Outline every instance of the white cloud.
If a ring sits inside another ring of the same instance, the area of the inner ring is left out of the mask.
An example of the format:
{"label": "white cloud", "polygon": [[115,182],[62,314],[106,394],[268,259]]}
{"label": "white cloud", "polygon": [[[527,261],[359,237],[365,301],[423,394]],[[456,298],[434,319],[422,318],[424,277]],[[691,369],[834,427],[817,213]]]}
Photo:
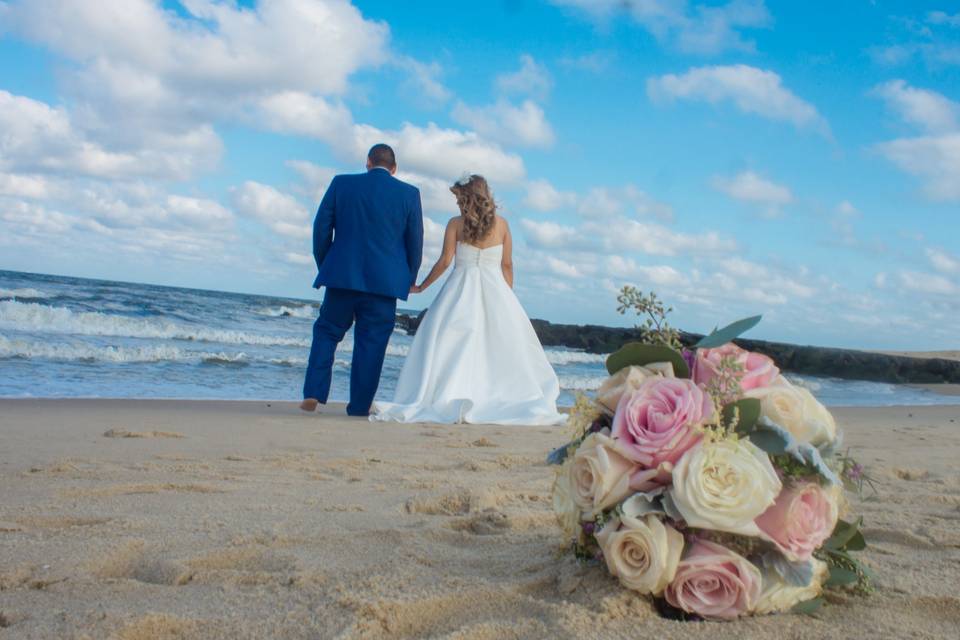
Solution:
{"label": "white cloud", "polygon": [[611,52],[603,51],[596,51],[575,56],[571,56],[560,58],[560,64],[569,69],[589,72],[594,73],[600,73],[608,69],[613,63],[615,59],[615,55]]}
{"label": "white cloud", "polygon": [[298,160],[291,160],[285,164],[294,170],[303,180],[297,191],[305,196],[313,204],[318,205],[333,178],[338,172],[335,168],[318,165],[308,161]]}
{"label": "white cloud", "polygon": [[955,295],[960,293],[960,286],[958,286],[942,275],[925,273],[907,270],[903,270],[898,273],[899,282],[902,287],[909,291],[923,294],[944,295]]}
{"label": "white cloud", "polygon": [[300,266],[315,266],[315,261],[312,255],[295,252],[286,252],[283,256],[288,263]]}
{"label": "white cloud", "polygon": [[425,63],[409,57],[405,56],[398,61],[399,66],[409,74],[407,84],[419,101],[431,106],[447,102],[452,96],[451,92],[439,79],[443,71],[441,66],[438,62]]}
{"label": "white cloud", "polygon": [[905,81],[897,79],[876,86],[872,91],[873,94],[882,98],[905,122],[919,126],[931,133],[957,131],[960,118],[960,104],[955,102],[936,92],[909,86]]}
{"label": "white cloud", "polygon": [[737,250],[736,242],[711,231],[695,234],[677,232],[658,224],[641,222],[620,216],[599,220],[590,220],[578,226],[570,226],[548,221],[541,222],[525,219],[521,221],[525,236],[529,244],[537,248],[554,249],[588,250],[599,253],[606,253],[623,251],[644,253],[649,255],[670,256],[694,252],[700,255],[718,254]]}
{"label": "white cloud", "polygon": [[933,200],[952,201],[960,200],[960,104],[932,91],[914,88],[898,80],[881,85],[872,92],[882,98],[909,124],[922,127],[929,135],[901,138],[878,144],[875,148],[885,157],[905,172],[921,177],[924,181],[924,193]]}
{"label": "white cloud", "polygon": [[203,95],[223,101],[289,90],[303,90],[336,95],[345,92],[349,75],[363,67],[379,65],[387,59],[388,27],[383,23],[366,20],[352,4],[338,0],[277,0],[259,3],[253,8],[209,0],[186,0],[180,4],[192,15],[186,18],[149,0],[103,0],[94,4],[83,0],[33,0],[11,3],[7,18],[9,28],[83,63],[97,63],[104,60],[135,69],[181,95]]}
{"label": "white cloud", "polygon": [[496,86],[499,91],[506,94],[528,95],[539,100],[544,100],[549,94],[553,86],[553,79],[546,67],[539,63],[531,55],[525,54],[520,56],[521,66],[519,70],[498,76],[496,80]]}
{"label": "white cloud", "polygon": [[548,180],[540,179],[531,181],[527,185],[527,190],[523,202],[525,206],[540,212],[547,212],[574,205],[578,199],[574,192],[564,192],[557,190]]}
{"label": "white cloud", "polygon": [[836,213],[840,216],[847,218],[854,218],[860,216],[860,211],[851,202],[844,200],[837,205],[836,209]]}
{"label": "white cloud", "polygon": [[650,284],[665,287],[683,287],[690,284],[690,279],[669,265],[639,265],[633,258],[627,258],[617,255],[610,255],[606,261],[606,267],[609,274],[616,277],[629,279],[642,286]]}
{"label": "white cloud", "polygon": [[756,115],[773,120],[789,122],[800,128],[811,128],[827,134],[829,128],[814,106],[803,100],[784,87],[780,76],[773,72],[742,64],[726,66],[708,66],[692,68],[682,75],[671,74],[648,78],[647,83],[647,92],[650,98],[657,102],[671,102],[677,100],[704,101],[713,104],[730,101],[742,112]]}
{"label": "white cloud", "polygon": [[590,222],[583,226],[588,236],[598,237],[606,249],[616,251],[638,251],[649,255],[668,256],[694,252],[700,255],[721,253],[735,251],[737,246],[733,240],[720,236],[717,232],[711,231],[695,234],[677,232],[658,224],[646,223],[622,218],[599,222]]}
{"label": "white cloud", "polygon": [[536,247],[546,249],[568,248],[582,243],[582,236],[575,228],[548,221],[536,221],[522,218],[521,225],[529,245]]}
{"label": "white cloud", "polygon": [[505,151],[497,144],[482,137],[474,132],[443,128],[431,123],[424,127],[405,122],[399,130],[384,130],[370,125],[354,123],[350,112],[343,106],[315,96],[291,93],[273,97],[260,105],[270,117],[270,125],[275,131],[294,133],[313,137],[329,144],[340,157],[361,167],[369,148],[376,143],[383,142],[391,145],[396,151],[399,168],[429,177],[453,181],[466,172],[480,173],[493,182],[516,183],[523,179],[525,172],[523,161],[520,156]]}
{"label": "white cloud", "polygon": [[278,190],[271,186],[252,181],[247,181],[233,189],[231,194],[233,205],[240,214],[260,221],[280,235],[307,240],[311,235],[311,212],[293,197]]}
{"label": "white cloud", "polygon": [[960,274],[960,257],[955,256],[941,250],[932,248],[928,248],[925,253],[928,259],[935,269],[943,273],[952,274]]}
{"label": "white cloud", "polygon": [[927,21],[932,24],[943,25],[947,25],[953,27],[960,27],[960,13],[955,14],[951,14],[941,11],[932,11],[927,14]]}
{"label": "white cloud", "polygon": [[262,126],[278,132],[305,135],[333,143],[342,140],[348,141],[354,126],[352,114],[341,102],[303,92],[288,91],[269,95],[261,100],[258,105]]}
{"label": "white cloud", "polygon": [[173,178],[185,178],[200,168],[211,168],[220,159],[221,143],[211,128],[199,128],[189,132],[169,148],[165,147],[163,139],[156,137],[151,146],[131,151],[114,151],[90,139],[76,127],[71,117],[64,108],[51,106],[46,103],[0,90],[0,170],[16,171],[47,172],[109,178],[123,178],[137,176],[149,176]]}
{"label": "white cloud", "polygon": [[462,102],[457,103],[451,115],[456,122],[469,127],[483,136],[508,146],[533,147],[547,148],[553,145],[555,138],[553,130],[546,118],[542,108],[531,100],[525,100],[521,105],[516,106],[502,99],[493,104],[482,107],[471,107]]}
{"label": "white cloud", "polygon": [[951,14],[941,11],[932,11],[927,13],[922,22],[914,19],[901,19],[894,21],[904,27],[907,33],[903,40],[890,45],[873,47],[867,50],[877,63],[885,65],[900,65],[908,63],[915,58],[919,58],[931,67],[939,67],[960,65],[960,48],[952,30],[960,24],[960,14]]}
{"label": "white cloud", "polygon": [[881,154],[905,172],[921,177],[925,180],[924,191],[932,200],[953,201],[960,200],[960,132],[950,134],[898,139],[880,144],[876,147]]}
{"label": "white cloud", "polygon": [[625,13],[660,41],[669,44],[686,53],[705,54],[716,54],[728,50],[753,51],[755,46],[753,42],[744,38],[740,30],[770,27],[772,19],[762,0],[736,0],[720,5],[702,3],[694,4],[672,0],[645,0],[630,2],[619,0],[551,0],[554,4],[584,11],[595,20],[607,23]]}
{"label": "white cloud", "polygon": [[496,186],[496,182],[514,183],[523,179],[525,172],[523,161],[519,156],[504,151],[496,144],[486,140],[474,133],[442,128],[432,123],[423,128],[406,122],[399,131],[384,131],[368,126],[359,126],[357,139],[360,143],[358,149],[362,149],[361,157],[365,155],[369,147],[376,142],[385,142],[392,145],[398,153],[398,162],[401,166],[429,176],[454,180],[467,172],[482,174]]}
{"label": "white cloud", "polygon": [[793,196],[789,188],[766,179],[751,171],[743,171],[735,176],[728,178],[719,177],[714,179],[713,183],[716,188],[727,195],[738,200],[761,205],[764,207],[763,214],[769,217],[775,217],[780,215],[780,208],[793,201]]}
{"label": "white cloud", "polygon": [[0,173],[0,195],[36,199],[41,199],[50,196],[50,186],[47,179],[41,176]]}
{"label": "white cloud", "polygon": [[596,187],[589,190],[586,195],[579,198],[578,207],[578,212],[582,215],[589,218],[605,217],[609,218],[621,213],[630,214],[642,217],[650,216],[655,217],[663,221],[669,221],[673,219],[673,210],[669,205],[656,200],[634,186],[629,184],[623,187],[615,188]]}
{"label": "white cloud", "polygon": [[557,275],[572,278],[580,278],[582,275],[575,265],[552,256],[546,256],[546,265],[551,272]]}

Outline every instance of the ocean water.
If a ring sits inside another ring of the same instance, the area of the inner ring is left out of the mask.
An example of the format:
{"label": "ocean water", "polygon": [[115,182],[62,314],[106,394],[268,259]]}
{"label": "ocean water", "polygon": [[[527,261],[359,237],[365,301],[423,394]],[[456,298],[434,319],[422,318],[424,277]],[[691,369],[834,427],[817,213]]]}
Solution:
{"label": "ocean water", "polygon": [[[263,399],[299,399],[317,301],[0,271],[0,397],[95,397]],[[828,405],[892,405],[945,403],[959,400],[899,385],[792,376]],[[545,351],[562,384],[561,405],[571,404],[577,391],[592,392],[605,377],[604,356],[559,348],[549,348]],[[412,338],[399,330],[392,335],[377,398],[390,399]],[[337,354],[331,400],[347,400],[352,341],[349,333]]]}

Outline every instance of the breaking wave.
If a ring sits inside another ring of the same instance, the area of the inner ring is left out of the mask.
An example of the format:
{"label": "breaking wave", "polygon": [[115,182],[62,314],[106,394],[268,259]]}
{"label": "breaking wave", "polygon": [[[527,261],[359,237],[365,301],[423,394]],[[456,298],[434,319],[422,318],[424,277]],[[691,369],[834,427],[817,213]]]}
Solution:
{"label": "breaking wave", "polygon": [[255,311],[259,315],[271,317],[289,317],[313,319],[317,314],[316,308],[311,305],[289,306],[285,305],[281,305],[277,307],[265,307]]}
{"label": "breaking wave", "polygon": [[228,353],[196,352],[165,345],[127,347],[60,344],[12,339],[0,335],[0,358],[45,359],[63,361],[122,363],[167,362],[186,362],[216,364],[243,365],[248,363],[248,356],[243,353],[232,354]]}
{"label": "breaking wave", "polygon": [[546,349],[545,352],[548,360],[551,364],[560,365],[580,363],[604,363],[608,355],[590,353],[579,351],[555,349]]}
{"label": "breaking wave", "polygon": [[161,320],[137,318],[93,312],[78,312],[62,307],[47,306],[35,303],[22,303],[11,300],[2,300],[0,304],[0,327],[14,330],[53,333],[195,341],[231,344],[297,346],[309,347],[309,339],[267,335],[227,329],[212,329],[204,327],[192,327]]}
{"label": "breaking wave", "polygon": [[0,299],[22,298],[27,299],[43,299],[51,297],[50,294],[31,288],[22,288],[6,289],[0,288]]}

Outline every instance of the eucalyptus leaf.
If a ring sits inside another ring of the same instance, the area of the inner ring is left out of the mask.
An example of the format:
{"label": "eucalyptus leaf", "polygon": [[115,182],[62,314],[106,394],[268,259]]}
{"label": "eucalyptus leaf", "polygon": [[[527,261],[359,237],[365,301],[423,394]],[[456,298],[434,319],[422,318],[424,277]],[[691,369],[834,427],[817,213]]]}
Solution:
{"label": "eucalyptus leaf", "polygon": [[776,551],[768,551],[761,556],[761,564],[765,567],[774,572],[785,582],[790,585],[798,587],[805,587],[812,582],[814,573],[813,568],[813,564],[811,561],[797,562],[792,562],[788,560],[780,553]]}
{"label": "eucalyptus leaf", "polygon": [[572,442],[552,450],[546,458],[546,463],[549,465],[560,465],[565,461],[569,454],[569,449],[572,443]]}
{"label": "eucalyptus leaf", "polygon": [[822,607],[825,602],[824,597],[818,597],[799,603],[790,610],[794,613],[808,615],[812,615],[818,611]]}
{"label": "eucalyptus leaf", "polygon": [[770,455],[788,454],[800,463],[809,467],[832,485],[840,485],[841,481],[834,471],[829,468],[817,448],[808,443],[801,443],[786,429],[765,416],[760,416],[753,430],[745,434],[754,444]]}
{"label": "eucalyptus leaf", "polygon": [[721,329],[716,329],[694,345],[697,348],[712,348],[719,347],[730,342],[758,324],[762,318],[761,314],[739,320]]}
{"label": "eucalyptus leaf", "polygon": [[856,583],[859,579],[858,575],[856,572],[846,568],[837,566],[832,566],[829,570],[829,578],[824,582],[824,586],[843,586]]}
{"label": "eucalyptus leaf", "polygon": [[625,345],[608,357],[606,361],[607,370],[612,375],[624,368],[630,366],[642,366],[657,362],[669,362],[673,365],[674,376],[681,378],[689,378],[690,374],[688,365],[681,354],[677,351],[669,347],[661,345],[652,345],[636,342],[632,342]]}
{"label": "eucalyptus leaf", "polygon": [[761,403],[759,399],[753,398],[743,398],[732,403],[725,405],[722,410],[722,415],[723,423],[728,426],[732,424],[734,418],[734,414],[738,413],[738,421],[736,425],[736,432],[742,434],[746,434],[753,430],[761,414]]}

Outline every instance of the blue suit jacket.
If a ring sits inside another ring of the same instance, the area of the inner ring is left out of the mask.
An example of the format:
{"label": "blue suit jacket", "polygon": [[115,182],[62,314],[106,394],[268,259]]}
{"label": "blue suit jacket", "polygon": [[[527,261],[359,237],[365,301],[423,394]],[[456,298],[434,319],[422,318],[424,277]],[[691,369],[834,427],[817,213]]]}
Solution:
{"label": "blue suit jacket", "polygon": [[423,226],[419,189],[393,177],[386,169],[374,168],[363,174],[339,175],[333,178],[321,202],[314,223],[313,251],[319,272],[313,286],[318,288],[322,286],[366,292],[406,300],[411,286],[415,281],[422,260]]}

